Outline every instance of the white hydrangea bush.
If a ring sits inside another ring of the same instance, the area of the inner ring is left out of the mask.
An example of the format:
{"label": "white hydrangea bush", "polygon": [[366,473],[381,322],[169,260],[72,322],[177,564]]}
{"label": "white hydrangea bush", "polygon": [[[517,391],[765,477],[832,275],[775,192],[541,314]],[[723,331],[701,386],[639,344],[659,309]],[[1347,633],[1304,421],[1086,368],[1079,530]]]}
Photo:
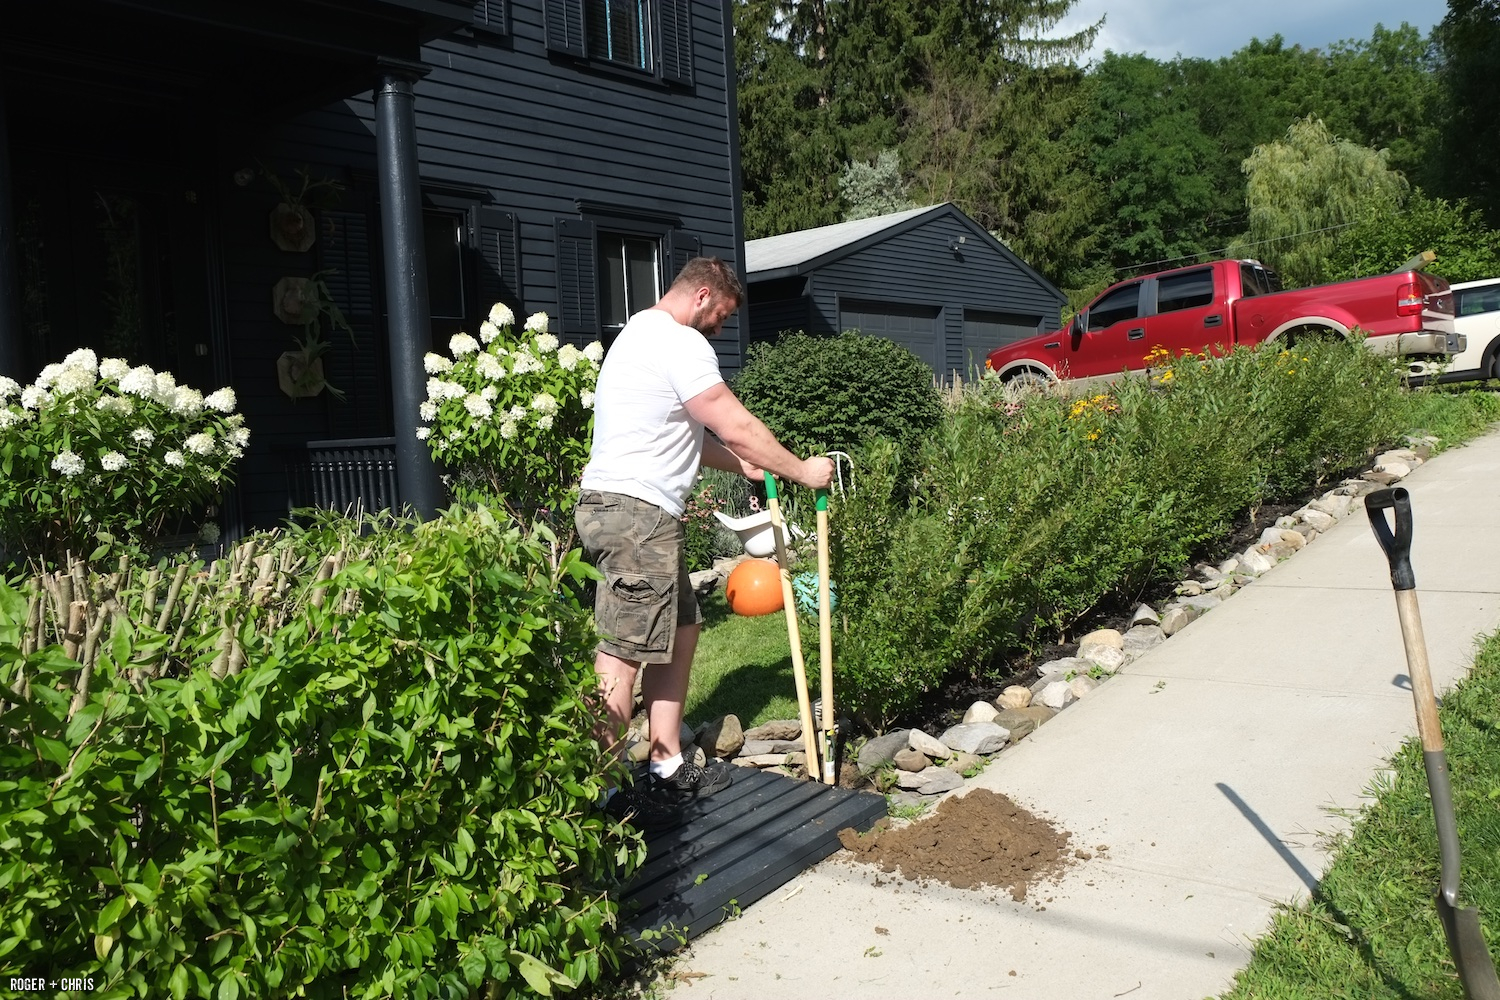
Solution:
{"label": "white hydrangea bush", "polygon": [[87,558],[103,536],[144,544],[180,527],[232,483],[232,469],[248,444],[250,434],[230,387],[208,394],[177,383],[173,375],[117,358],[98,359],[92,350],[79,348],[59,363],[47,365],[29,386],[0,375],[0,536],[11,555],[42,565],[57,564],[70,553]]}
{"label": "white hydrangea bush", "polygon": [[543,511],[558,512],[570,509],[576,499],[578,479],[587,460],[593,421],[593,398],[604,346],[596,341],[581,350],[550,333],[547,313],[534,312],[517,332],[515,315],[505,304],[495,304],[476,337],[462,332],[450,338],[447,354],[428,353],[423,361],[429,377],[418,434],[444,469],[456,501],[500,502],[519,519],[530,520]]}

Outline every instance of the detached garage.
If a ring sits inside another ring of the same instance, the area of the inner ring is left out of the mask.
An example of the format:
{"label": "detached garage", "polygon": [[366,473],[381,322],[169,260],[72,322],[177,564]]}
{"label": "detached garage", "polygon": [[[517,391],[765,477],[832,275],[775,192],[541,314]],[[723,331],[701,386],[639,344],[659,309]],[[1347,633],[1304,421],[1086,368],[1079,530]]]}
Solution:
{"label": "detached garage", "polygon": [[947,380],[956,372],[973,379],[993,348],[1058,326],[1065,296],[952,203],[938,205],[746,242],[750,342],[773,340],[788,329],[829,335],[851,328],[903,344]]}

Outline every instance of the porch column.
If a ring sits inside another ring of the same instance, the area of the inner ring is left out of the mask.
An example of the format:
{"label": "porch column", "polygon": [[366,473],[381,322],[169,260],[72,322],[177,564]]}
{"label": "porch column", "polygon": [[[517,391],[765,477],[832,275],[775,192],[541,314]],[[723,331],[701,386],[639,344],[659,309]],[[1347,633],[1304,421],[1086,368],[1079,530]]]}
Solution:
{"label": "porch column", "polygon": [[22,370],[24,340],[21,320],[18,245],[13,204],[13,191],[3,77],[0,77],[0,375],[6,375],[24,383],[27,379]]}
{"label": "porch column", "polygon": [[428,71],[422,64],[383,58],[379,60],[380,75],[374,95],[382,238],[387,306],[398,486],[403,504],[424,519],[433,517],[443,502],[441,483],[426,444],[416,438],[420,405],[425,399],[426,375],[422,358],[432,345],[414,111],[414,83]]}

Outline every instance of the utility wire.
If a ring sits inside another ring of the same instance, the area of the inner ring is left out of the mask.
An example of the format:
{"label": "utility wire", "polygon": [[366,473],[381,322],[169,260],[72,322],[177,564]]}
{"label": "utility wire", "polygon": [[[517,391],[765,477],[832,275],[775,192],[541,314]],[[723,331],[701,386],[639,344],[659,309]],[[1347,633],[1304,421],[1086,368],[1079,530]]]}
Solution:
{"label": "utility wire", "polygon": [[[1227,253],[1228,247],[1213,252],[1207,251],[1114,268],[1114,272],[1137,270],[1162,264],[1205,257],[1222,257]],[[1243,247],[1254,247],[1310,235],[1341,230],[1357,225],[1357,221],[1286,235],[1239,245]]]}

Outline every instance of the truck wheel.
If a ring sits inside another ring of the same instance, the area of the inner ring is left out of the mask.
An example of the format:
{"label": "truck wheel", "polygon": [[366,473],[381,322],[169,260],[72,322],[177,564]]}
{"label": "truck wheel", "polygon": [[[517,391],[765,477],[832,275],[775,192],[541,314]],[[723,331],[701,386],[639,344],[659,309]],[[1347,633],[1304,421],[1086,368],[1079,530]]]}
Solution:
{"label": "truck wheel", "polygon": [[1018,390],[1044,390],[1050,385],[1050,380],[1040,373],[1033,370],[1027,369],[1009,377],[1005,380],[1004,384]]}

